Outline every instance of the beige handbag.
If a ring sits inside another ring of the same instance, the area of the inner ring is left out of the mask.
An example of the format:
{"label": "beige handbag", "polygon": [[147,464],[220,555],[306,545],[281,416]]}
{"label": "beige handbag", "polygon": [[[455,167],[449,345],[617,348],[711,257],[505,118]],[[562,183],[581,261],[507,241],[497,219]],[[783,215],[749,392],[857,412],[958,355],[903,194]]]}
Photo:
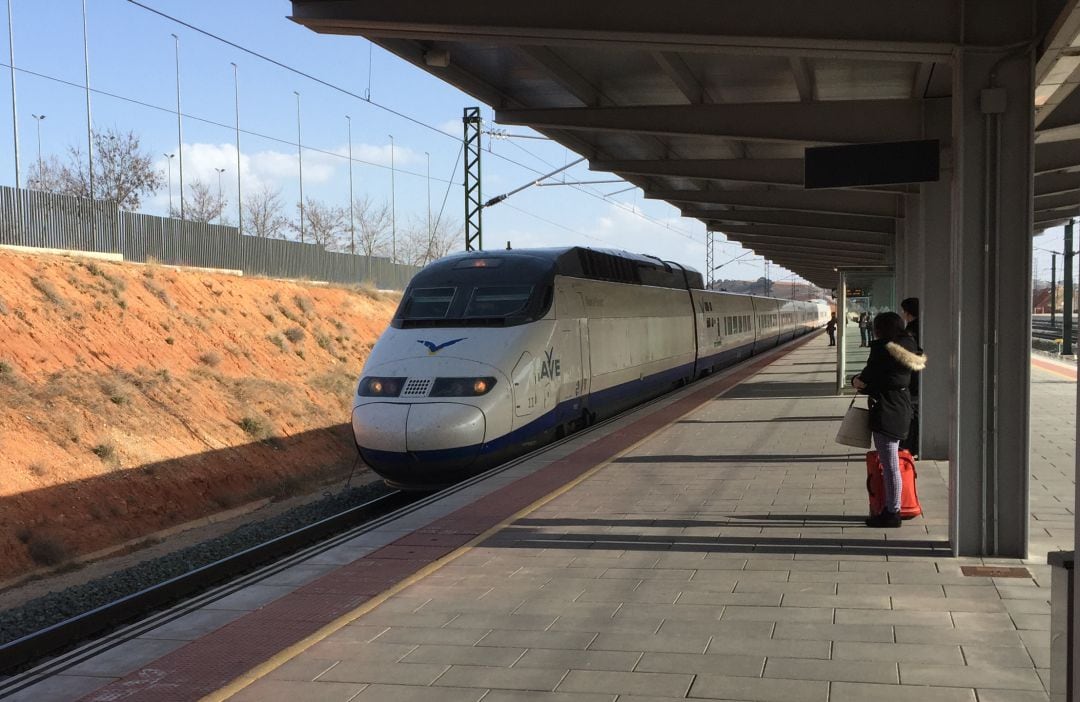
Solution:
{"label": "beige handbag", "polygon": [[836,436],[835,441],[840,444],[857,448],[869,449],[871,446],[870,409],[855,406],[858,394],[852,400],[846,412]]}

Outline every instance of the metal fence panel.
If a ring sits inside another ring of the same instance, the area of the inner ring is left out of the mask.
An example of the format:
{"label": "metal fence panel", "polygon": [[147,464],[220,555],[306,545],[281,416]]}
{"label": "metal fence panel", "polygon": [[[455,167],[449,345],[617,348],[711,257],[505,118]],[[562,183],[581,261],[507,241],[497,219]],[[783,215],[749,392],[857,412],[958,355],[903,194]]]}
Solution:
{"label": "metal fence panel", "polygon": [[392,263],[389,259],[329,251],[316,244],[243,235],[234,227],[120,211],[113,203],[31,190],[0,187],[0,243],[31,247],[122,254],[125,260],[194,267],[236,270],[251,275],[346,284],[368,283],[382,289],[403,289],[417,271],[418,267]]}

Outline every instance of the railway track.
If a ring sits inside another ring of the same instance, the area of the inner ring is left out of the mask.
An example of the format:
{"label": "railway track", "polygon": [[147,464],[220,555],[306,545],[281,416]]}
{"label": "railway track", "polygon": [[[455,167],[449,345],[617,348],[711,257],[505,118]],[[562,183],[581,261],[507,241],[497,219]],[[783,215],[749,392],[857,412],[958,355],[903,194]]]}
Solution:
{"label": "railway track", "polygon": [[[1054,325],[1050,324],[1049,318],[1042,319],[1033,317],[1032,322],[1032,337],[1038,339],[1051,340],[1063,338],[1064,332],[1060,316]],[[1074,324],[1073,335],[1074,343],[1077,339],[1079,330]]]}

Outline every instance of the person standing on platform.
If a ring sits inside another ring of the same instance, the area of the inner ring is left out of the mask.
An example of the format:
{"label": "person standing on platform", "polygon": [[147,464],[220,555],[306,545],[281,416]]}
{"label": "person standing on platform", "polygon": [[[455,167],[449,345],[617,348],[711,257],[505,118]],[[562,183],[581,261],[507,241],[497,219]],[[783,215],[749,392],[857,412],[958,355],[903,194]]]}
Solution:
{"label": "person standing on platform", "polygon": [[836,336],[837,320],[836,315],[834,312],[826,325],[826,329],[829,339],[829,346],[836,346]]}
{"label": "person standing on platform", "polygon": [[[901,444],[901,449],[908,450],[914,457],[918,457],[919,449],[919,401],[920,373],[916,371],[911,374],[909,390],[912,402],[912,418],[908,436]],[[919,298],[905,298],[901,303],[901,316],[906,323],[906,331],[914,340],[920,354],[922,353],[919,324]]]}
{"label": "person standing on platform", "polygon": [[860,347],[866,347],[870,345],[870,316],[868,312],[862,312],[859,316],[858,324],[860,332]]}
{"label": "person standing on platform", "polygon": [[870,423],[874,443],[883,469],[885,492],[885,510],[867,519],[867,525],[876,528],[897,528],[902,524],[900,516],[902,485],[898,452],[900,441],[906,438],[911,424],[911,400],[908,389],[911,382],[911,372],[925,369],[926,359],[919,353],[915,340],[906,332],[904,320],[895,312],[885,312],[876,316],[873,321],[874,340],[871,344],[866,367],[852,379],[852,386],[871,398]]}

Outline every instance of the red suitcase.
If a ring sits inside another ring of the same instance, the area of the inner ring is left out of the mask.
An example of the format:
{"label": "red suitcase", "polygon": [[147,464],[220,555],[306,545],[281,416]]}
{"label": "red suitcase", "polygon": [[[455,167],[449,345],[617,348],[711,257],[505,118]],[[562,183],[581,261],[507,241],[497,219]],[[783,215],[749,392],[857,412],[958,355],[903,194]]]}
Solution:
{"label": "red suitcase", "polygon": [[[900,515],[902,519],[910,519],[921,515],[922,511],[918,497],[916,483],[917,473],[912,455],[906,450],[900,450],[898,454],[902,481],[901,508]],[[871,516],[881,513],[884,509],[885,494],[883,480],[883,470],[879,460],[877,451],[871,451],[866,454],[867,476],[867,489],[869,497],[869,506]]]}

